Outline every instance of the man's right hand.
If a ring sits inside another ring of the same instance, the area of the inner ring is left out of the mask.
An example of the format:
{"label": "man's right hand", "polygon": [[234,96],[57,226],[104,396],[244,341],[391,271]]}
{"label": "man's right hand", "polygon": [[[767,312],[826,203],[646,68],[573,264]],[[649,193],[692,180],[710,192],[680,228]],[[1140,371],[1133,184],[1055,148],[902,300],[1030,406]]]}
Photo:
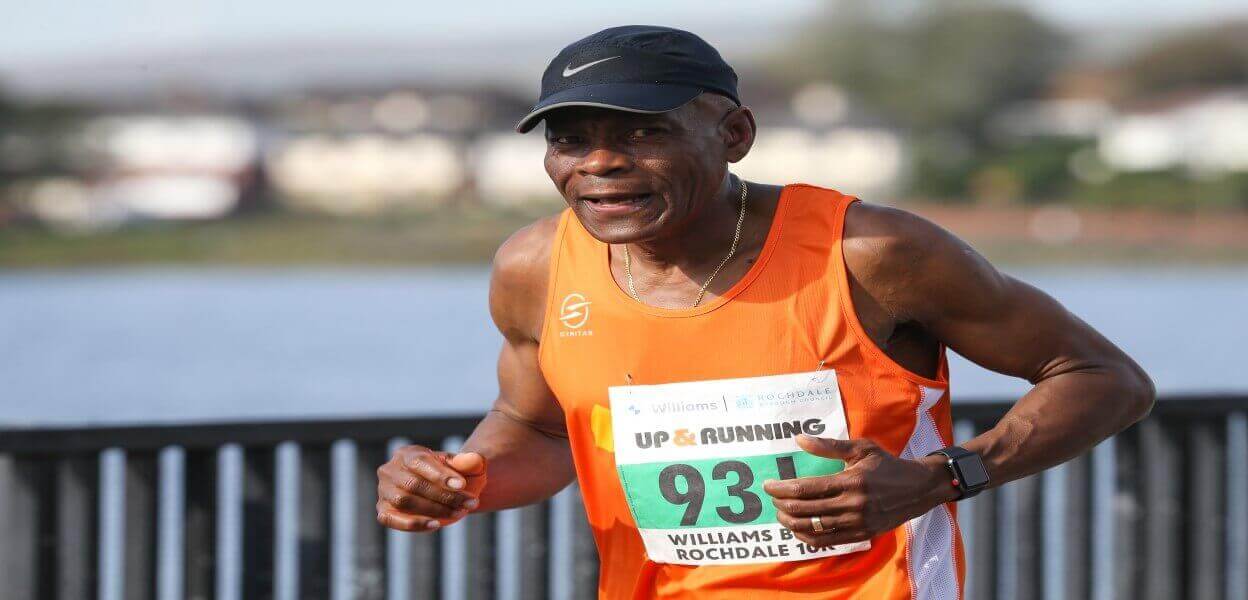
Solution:
{"label": "man's right hand", "polygon": [[398,530],[415,532],[432,531],[460,520],[478,506],[480,493],[486,484],[486,462],[484,457],[474,452],[457,454],[437,451],[418,445],[409,445],[398,449],[387,463],[378,468],[378,487],[377,520],[381,525]]}

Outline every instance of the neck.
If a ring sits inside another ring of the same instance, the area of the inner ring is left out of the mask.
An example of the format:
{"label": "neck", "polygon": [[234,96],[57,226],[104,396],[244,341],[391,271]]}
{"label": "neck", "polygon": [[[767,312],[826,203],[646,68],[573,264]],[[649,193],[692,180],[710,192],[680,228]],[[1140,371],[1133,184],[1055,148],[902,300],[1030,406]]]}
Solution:
{"label": "neck", "polygon": [[741,209],[741,182],[726,174],[724,180],[711,201],[675,235],[629,244],[628,249],[634,263],[644,263],[648,271],[700,271],[718,264],[729,250],[734,236]]}

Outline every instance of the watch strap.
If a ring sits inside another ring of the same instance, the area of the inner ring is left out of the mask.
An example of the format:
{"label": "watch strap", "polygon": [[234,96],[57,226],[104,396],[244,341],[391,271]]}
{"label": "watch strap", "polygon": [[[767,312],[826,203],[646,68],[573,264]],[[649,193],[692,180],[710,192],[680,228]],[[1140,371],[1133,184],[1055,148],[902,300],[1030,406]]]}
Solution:
{"label": "watch strap", "polygon": [[956,484],[959,494],[957,501],[973,497],[987,487],[987,481],[975,486],[971,486],[960,473],[959,469],[956,465],[960,460],[971,457],[978,461],[977,454],[959,446],[950,446],[927,454],[928,456],[940,454],[946,458],[946,465]]}

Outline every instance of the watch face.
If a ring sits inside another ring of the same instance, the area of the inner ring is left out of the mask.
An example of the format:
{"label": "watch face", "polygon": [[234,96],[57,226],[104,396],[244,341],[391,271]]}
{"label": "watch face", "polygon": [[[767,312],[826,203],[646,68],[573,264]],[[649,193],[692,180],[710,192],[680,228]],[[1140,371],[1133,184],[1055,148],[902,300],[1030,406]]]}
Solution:
{"label": "watch face", "polygon": [[981,461],[977,456],[972,455],[956,461],[958,470],[961,474],[962,482],[967,488],[972,488],[986,484],[988,481],[988,475],[985,470]]}

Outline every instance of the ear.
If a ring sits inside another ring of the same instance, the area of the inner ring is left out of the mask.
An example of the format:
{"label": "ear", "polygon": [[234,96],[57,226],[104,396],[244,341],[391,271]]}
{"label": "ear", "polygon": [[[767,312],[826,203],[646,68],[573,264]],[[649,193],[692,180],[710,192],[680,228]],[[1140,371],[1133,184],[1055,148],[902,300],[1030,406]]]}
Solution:
{"label": "ear", "polygon": [[757,128],[754,116],[750,108],[744,105],[733,110],[720,122],[720,131],[725,144],[725,157],[729,163],[735,163],[746,157],[754,142]]}

